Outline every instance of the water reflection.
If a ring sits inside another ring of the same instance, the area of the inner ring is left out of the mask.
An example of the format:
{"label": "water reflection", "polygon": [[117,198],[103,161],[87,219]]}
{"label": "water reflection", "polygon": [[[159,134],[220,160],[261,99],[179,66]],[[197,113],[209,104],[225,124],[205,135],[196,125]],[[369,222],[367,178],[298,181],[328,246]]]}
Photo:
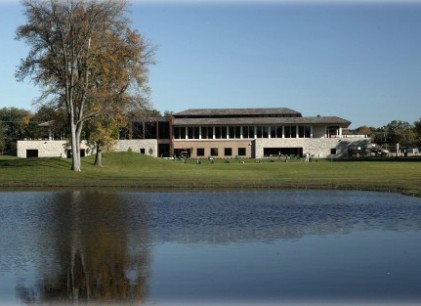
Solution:
{"label": "water reflection", "polygon": [[[378,299],[385,296],[421,300],[421,279],[415,271],[421,267],[418,259],[421,254],[421,199],[385,193],[355,192],[268,192],[91,192],[78,192],[0,193],[0,301],[16,302],[9,292],[11,287],[19,302],[29,304],[103,303],[139,304],[185,301],[194,298],[220,301],[225,299],[272,300],[304,298],[357,297]],[[389,275],[400,275],[396,279]]]}
{"label": "water reflection", "polygon": [[[204,243],[217,244],[264,241],[268,242],[281,239],[297,239],[307,235],[345,234],[357,230],[364,231],[372,229],[379,230],[403,231],[410,230],[421,231],[421,199],[401,196],[396,194],[361,192],[334,192],[330,191],[294,192],[215,192],[142,194],[142,199],[149,203],[148,209],[152,218],[149,223],[154,242]],[[139,194],[125,194],[126,198],[139,199]]]}
{"label": "water reflection", "polygon": [[[104,301],[116,301],[120,303],[137,301],[144,302],[148,295],[149,256],[147,247],[137,249],[142,251],[131,255],[129,246],[128,212],[118,193],[87,192],[87,193],[75,192],[55,193],[52,204],[41,207],[46,210],[39,214],[44,217],[38,220],[45,225],[42,239],[48,240],[52,244],[40,251],[42,257],[49,259],[40,266],[37,286],[31,288],[20,286],[16,289],[20,298],[24,303],[55,303],[91,301],[99,302]],[[147,227],[137,228],[137,245],[140,246],[148,241]],[[138,213],[142,213],[142,205],[137,207]]]}

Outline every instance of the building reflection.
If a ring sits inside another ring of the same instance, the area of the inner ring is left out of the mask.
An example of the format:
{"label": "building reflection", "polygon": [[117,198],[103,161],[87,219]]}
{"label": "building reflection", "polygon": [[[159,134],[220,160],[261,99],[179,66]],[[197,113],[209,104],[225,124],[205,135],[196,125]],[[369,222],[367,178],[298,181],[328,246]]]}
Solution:
{"label": "building reflection", "polygon": [[[125,201],[117,193],[97,192],[68,192],[56,194],[53,205],[49,205],[50,211],[45,211],[46,219],[42,222],[50,222],[48,230],[42,235],[53,244],[39,251],[45,259],[40,269],[37,283],[34,288],[18,287],[17,292],[21,300],[26,303],[48,303],[55,304],[78,303],[96,303],[141,304],[145,302],[148,296],[149,260],[148,242],[149,238],[147,227],[144,222],[136,223],[131,222],[131,215],[133,211]],[[143,205],[136,205],[135,215],[146,214]]]}

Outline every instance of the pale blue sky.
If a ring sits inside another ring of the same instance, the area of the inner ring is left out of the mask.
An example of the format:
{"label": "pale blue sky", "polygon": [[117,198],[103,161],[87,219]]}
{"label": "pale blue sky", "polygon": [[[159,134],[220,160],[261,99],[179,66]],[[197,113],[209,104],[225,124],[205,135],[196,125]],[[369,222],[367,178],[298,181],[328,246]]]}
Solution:
{"label": "pale blue sky", "polygon": [[[365,124],[376,127],[384,125],[395,119],[412,123],[421,117],[421,1],[360,1],[356,4],[333,1],[300,1],[298,5],[288,1],[228,1],[204,2],[198,1],[137,1],[132,3],[130,17],[135,27],[157,46],[156,58],[157,64],[151,67],[150,84],[152,90],[151,101],[154,108],[163,112],[167,110],[177,112],[188,108],[259,107],[288,107],[301,112],[304,116],[323,115],[337,115],[353,122],[351,129]],[[23,43],[14,40],[16,27],[24,22],[20,4],[15,1],[0,2],[0,35],[1,39],[0,56],[2,63],[0,67],[0,107],[7,106],[31,108],[31,102],[39,93],[29,82],[19,83],[14,80],[15,68],[28,51]]]}

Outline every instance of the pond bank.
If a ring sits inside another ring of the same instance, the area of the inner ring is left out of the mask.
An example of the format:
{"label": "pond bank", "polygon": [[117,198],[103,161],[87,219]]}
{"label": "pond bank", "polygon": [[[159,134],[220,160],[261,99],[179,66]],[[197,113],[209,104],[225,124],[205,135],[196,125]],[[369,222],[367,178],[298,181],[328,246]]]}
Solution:
{"label": "pond bank", "polygon": [[359,161],[333,162],[325,160],[310,163],[299,160],[292,160],[287,163],[279,160],[215,160],[212,164],[205,159],[198,164],[196,160],[178,161],[164,160],[133,153],[110,153],[104,155],[104,168],[98,168],[94,166],[92,157],[83,159],[82,172],[78,173],[70,171],[70,161],[66,159],[26,159],[0,158],[0,185],[2,189],[58,189],[108,188],[145,190],[158,189],[182,190],[201,189],[281,189],[304,190],[312,189],[343,190],[355,190],[393,192],[421,197],[421,162],[389,161]]}

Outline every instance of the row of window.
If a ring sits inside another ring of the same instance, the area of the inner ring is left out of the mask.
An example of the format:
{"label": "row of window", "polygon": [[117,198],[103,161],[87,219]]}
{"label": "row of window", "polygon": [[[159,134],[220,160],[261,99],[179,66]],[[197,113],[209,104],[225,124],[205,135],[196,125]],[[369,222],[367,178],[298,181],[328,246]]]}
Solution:
{"label": "row of window", "polygon": [[311,126],[208,126],[206,127],[174,127],[174,139],[244,139],[267,138],[312,138],[312,131]]}
{"label": "row of window", "polygon": [[[246,156],[246,149],[245,147],[243,148],[237,148],[236,152],[231,148],[224,148],[223,156],[228,157],[237,156],[241,157]],[[209,153],[206,156],[204,148],[197,148],[196,151],[196,156],[198,157],[202,157],[209,156],[216,157],[221,156],[219,150],[219,148],[211,148]]]}

